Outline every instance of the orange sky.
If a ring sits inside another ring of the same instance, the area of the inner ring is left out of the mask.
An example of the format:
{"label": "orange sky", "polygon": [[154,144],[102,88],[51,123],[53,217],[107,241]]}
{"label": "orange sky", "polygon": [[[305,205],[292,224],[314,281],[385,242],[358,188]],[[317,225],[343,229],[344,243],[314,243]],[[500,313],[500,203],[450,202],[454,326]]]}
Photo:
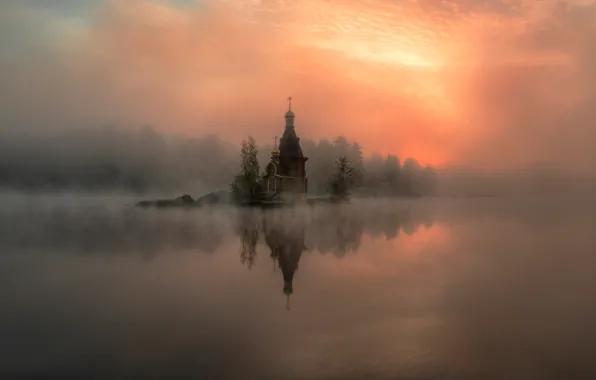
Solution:
{"label": "orange sky", "polygon": [[312,139],[331,138],[342,134],[361,143],[367,153],[374,151],[417,157],[423,163],[439,164],[449,162],[492,168],[548,163],[592,170],[594,158],[590,142],[596,141],[596,128],[593,119],[596,102],[596,7],[591,0],[512,0],[227,0],[178,3],[153,0],[88,1],[92,3],[84,17],[74,18],[34,6],[34,2],[11,2],[0,17],[0,32],[17,36],[0,55],[1,78],[5,84],[5,102],[0,102],[1,129],[33,125],[47,127],[119,123],[125,125],[152,125],[162,130],[194,134],[215,133],[235,143],[249,134],[267,143],[282,132],[287,96],[293,96],[298,135]]}

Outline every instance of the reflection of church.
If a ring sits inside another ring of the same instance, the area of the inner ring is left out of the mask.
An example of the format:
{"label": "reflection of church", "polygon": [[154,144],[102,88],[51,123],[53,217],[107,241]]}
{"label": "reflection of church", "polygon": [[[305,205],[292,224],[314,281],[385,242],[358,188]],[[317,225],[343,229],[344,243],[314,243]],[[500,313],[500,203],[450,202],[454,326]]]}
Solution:
{"label": "reflection of church", "polygon": [[282,272],[284,284],[283,287],[283,292],[287,297],[287,309],[289,309],[289,304],[290,296],[293,292],[293,281],[302,253],[306,250],[305,241],[305,226],[289,226],[285,227],[274,221],[272,225],[268,225],[266,219],[263,225],[266,243],[271,250],[271,257],[274,262],[274,270],[276,265]]}
{"label": "reflection of church", "polygon": [[[397,238],[402,229],[406,235],[415,234],[421,224],[420,220],[413,217],[410,207],[400,210],[388,207],[394,203],[369,203],[367,208],[360,205],[356,207],[343,206],[339,208],[334,206],[321,208],[313,213],[311,209],[303,209],[305,213],[291,209],[256,211],[249,209],[240,213],[236,232],[240,237],[240,256],[242,263],[250,269],[255,263],[258,243],[264,240],[270,251],[270,256],[273,261],[274,271],[281,271],[283,282],[283,293],[286,295],[289,309],[290,296],[293,292],[294,280],[303,251],[309,250],[322,254],[331,253],[340,258],[351,252],[356,253],[361,249],[360,244],[363,235],[374,237],[385,236],[388,241]],[[432,215],[425,214],[425,218],[427,225],[432,226]]]}
{"label": "reflection of church", "polygon": [[262,179],[263,188],[266,198],[286,200],[300,198],[306,195],[308,187],[308,180],[306,176],[306,162],[308,158],[304,156],[300,144],[300,138],[297,136],[294,125],[295,115],[291,108],[291,102],[292,98],[290,96],[289,101],[289,109],[285,115],[285,129],[283,135],[280,140],[279,149],[276,147],[272,152],[271,161],[267,164],[265,174]]}

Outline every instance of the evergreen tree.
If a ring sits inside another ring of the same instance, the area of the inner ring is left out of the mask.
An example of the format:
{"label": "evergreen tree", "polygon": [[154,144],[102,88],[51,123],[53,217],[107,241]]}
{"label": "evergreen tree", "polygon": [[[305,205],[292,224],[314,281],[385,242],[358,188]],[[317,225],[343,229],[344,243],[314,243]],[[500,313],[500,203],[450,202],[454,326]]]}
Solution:
{"label": "evergreen tree", "polygon": [[363,155],[362,150],[359,144],[353,141],[351,148],[349,159],[354,169],[353,182],[353,186],[362,186],[364,182],[364,178],[366,175],[364,164],[364,159]]}
{"label": "evergreen tree", "polygon": [[412,196],[421,196],[421,167],[419,163],[416,159],[411,158],[407,158],[404,162],[402,170],[403,176],[402,174],[404,188],[403,191],[405,195]]}
{"label": "evergreen tree", "polygon": [[389,189],[391,195],[399,195],[400,193],[401,171],[400,162],[397,156],[393,155],[387,155],[384,165],[384,179]]}
{"label": "evergreen tree", "polygon": [[384,159],[380,154],[376,153],[372,153],[371,157],[367,160],[363,160],[363,171],[364,175],[363,178],[363,182],[364,186],[369,193],[375,195],[381,195],[381,190],[379,185],[382,183],[383,173],[383,169]]}
{"label": "evergreen tree", "polygon": [[241,151],[241,169],[240,174],[237,175],[231,187],[235,200],[239,202],[253,200],[260,194],[260,190],[258,187],[258,183],[260,168],[259,163],[257,158],[258,152],[255,139],[250,135],[247,140],[242,140]]}
{"label": "evergreen tree", "polygon": [[424,188],[423,189],[423,195],[436,195],[438,188],[438,178],[437,174],[435,170],[432,166],[428,165],[422,170],[422,179]]}
{"label": "evergreen tree", "polygon": [[317,148],[319,154],[317,156],[313,162],[315,164],[310,164],[309,169],[312,168],[314,172],[314,180],[319,183],[318,190],[320,192],[326,192],[328,183],[327,182],[330,177],[332,177],[335,170],[334,162],[336,155],[334,155],[334,145],[326,139],[319,141]]}
{"label": "evergreen tree", "polygon": [[336,165],[336,172],[330,181],[330,189],[333,197],[337,199],[345,199],[348,195],[348,189],[354,184],[354,180],[357,176],[357,171],[353,167],[347,157],[342,156],[337,159]]}

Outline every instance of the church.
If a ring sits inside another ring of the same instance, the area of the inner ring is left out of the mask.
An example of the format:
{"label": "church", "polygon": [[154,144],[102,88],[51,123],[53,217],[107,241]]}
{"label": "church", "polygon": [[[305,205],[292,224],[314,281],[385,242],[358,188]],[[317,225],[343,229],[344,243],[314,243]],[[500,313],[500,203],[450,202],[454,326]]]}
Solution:
{"label": "church", "polygon": [[300,139],[297,135],[295,129],[295,115],[292,109],[292,98],[288,97],[289,108],[285,115],[285,128],[278,147],[276,140],[276,145],[271,154],[271,161],[266,165],[265,173],[262,178],[262,186],[265,198],[272,200],[294,201],[305,198],[308,188],[308,179],[306,175],[306,162],[308,158],[304,156],[300,144]]}

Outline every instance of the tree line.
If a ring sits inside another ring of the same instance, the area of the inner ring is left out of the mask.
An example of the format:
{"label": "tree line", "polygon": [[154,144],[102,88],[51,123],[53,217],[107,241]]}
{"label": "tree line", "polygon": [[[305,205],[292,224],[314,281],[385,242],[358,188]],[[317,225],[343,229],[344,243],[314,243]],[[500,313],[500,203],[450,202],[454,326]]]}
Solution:
{"label": "tree line", "polygon": [[[406,158],[402,163],[396,155],[381,156],[375,153],[369,158],[364,157],[361,146],[356,142],[351,142],[341,135],[332,141],[324,140],[317,142],[309,140],[300,142],[305,156],[309,157],[307,164],[307,175],[309,179],[309,192],[314,193],[341,196],[351,193],[366,196],[428,196],[436,194],[438,181],[436,170],[430,165],[422,166],[415,158]],[[250,184],[258,184],[257,178],[261,175],[259,162],[268,162],[268,156],[274,147],[270,145],[259,149],[254,138],[250,137],[243,141],[240,155],[241,163],[241,172],[234,181],[232,188],[236,193],[255,192],[254,188]]]}
{"label": "tree line", "polygon": [[[237,145],[226,142],[214,135],[189,138],[164,133],[149,127],[134,129],[113,126],[109,127],[56,131],[40,131],[36,134],[15,132],[3,135],[0,141],[0,187],[26,189],[44,189],[122,190],[140,193],[160,193],[166,196],[175,196],[183,192],[198,196],[210,191],[227,189],[237,174],[240,162]],[[337,170],[337,160],[344,155],[354,169],[355,186],[351,189],[357,192],[365,189],[368,193],[382,195],[429,194],[433,188],[434,170],[420,167],[414,160],[406,159],[402,163],[397,157],[374,155],[365,159],[359,144],[342,137],[331,140],[314,141],[302,138],[301,143],[304,154],[310,158],[307,164],[307,174],[309,178],[309,193],[329,193],[329,180]],[[273,144],[258,146],[257,157],[263,168],[269,160]]]}

